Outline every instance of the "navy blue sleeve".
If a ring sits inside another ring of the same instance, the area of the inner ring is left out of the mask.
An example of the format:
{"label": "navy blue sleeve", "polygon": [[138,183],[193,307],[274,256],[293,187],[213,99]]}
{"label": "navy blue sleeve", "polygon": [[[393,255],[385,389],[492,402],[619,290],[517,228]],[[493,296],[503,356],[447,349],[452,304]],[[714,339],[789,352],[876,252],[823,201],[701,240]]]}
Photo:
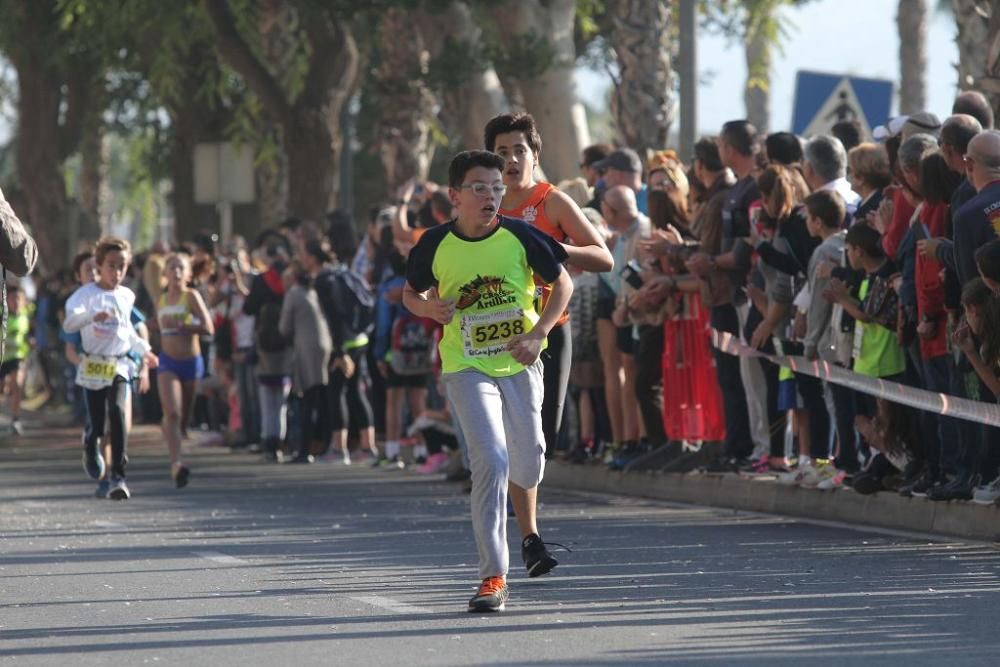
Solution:
{"label": "navy blue sleeve", "polygon": [[446,224],[431,228],[423,234],[417,243],[411,250],[407,262],[406,281],[416,292],[424,292],[436,285],[437,281],[433,273],[433,263],[435,254],[440,244],[449,232],[452,225]]}
{"label": "navy blue sleeve", "polygon": [[528,263],[532,270],[547,283],[551,283],[557,280],[562,270],[562,265],[568,258],[565,248],[549,235],[526,223],[508,218],[503,218],[503,225],[520,240],[525,249]]}

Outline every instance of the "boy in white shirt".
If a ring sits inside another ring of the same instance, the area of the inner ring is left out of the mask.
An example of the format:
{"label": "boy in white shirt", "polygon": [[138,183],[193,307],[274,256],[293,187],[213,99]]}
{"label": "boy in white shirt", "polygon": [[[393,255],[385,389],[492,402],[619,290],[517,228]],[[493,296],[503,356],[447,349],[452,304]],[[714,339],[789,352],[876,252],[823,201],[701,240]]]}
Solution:
{"label": "boy in white shirt", "polygon": [[153,369],[157,366],[157,357],[151,353],[149,343],[137,335],[130,318],[136,295],[121,283],[126,274],[131,257],[130,247],[127,241],[107,236],[96,244],[95,253],[98,275],[98,281],[80,287],[67,301],[63,328],[68,333],[81,332],[82,356],[78,369],[76,383],[85,389],[86,405],[90,419],[84,434],[83,464],[88,476],[97,480],[104,474],[106,463],[101,453],[100,440],[105,431],[105,419],[110,417],[111,446],[111,477],[107,499],[127,500],[131,494],[125,482],[125,459],[127,444],[126,416],[130,408],[130,382],[137,369],[127,355],[132,352],[142,355],[146,364]]}

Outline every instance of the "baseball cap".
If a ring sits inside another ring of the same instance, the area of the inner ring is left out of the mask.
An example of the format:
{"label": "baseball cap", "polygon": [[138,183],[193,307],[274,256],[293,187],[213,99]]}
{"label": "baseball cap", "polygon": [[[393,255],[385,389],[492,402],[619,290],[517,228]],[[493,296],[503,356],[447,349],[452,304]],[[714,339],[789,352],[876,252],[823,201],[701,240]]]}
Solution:
{"label": "baseball cap", "polygon": [[639,173],[643,173],[643,165],[638,155],[634,150],[627,148],[619,148],[610,153],[606,158],[595,163],[594,167],[602,171],[609,169],[614,169],[619,171]]}

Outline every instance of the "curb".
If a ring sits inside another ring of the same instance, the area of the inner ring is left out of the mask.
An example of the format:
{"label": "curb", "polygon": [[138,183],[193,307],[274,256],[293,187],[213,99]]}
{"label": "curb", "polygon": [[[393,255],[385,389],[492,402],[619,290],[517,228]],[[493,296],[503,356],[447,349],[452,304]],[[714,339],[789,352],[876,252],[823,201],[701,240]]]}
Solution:
{"label": "curb", "polygon": [[866,496],[848,490],[828,491],[782,485],[769,480],[744,479],[734,475],[706,475],[673,473],[612,471],[600,466],[554,464],[545,466],[545,483],[559,489],[605,493],[740,510],[887,529],[941,535],[990,542],[1000,541],[1000,507],[976,505],[970,502],[935,502],[920,498],[903,497],[893,492],[882,492]]}

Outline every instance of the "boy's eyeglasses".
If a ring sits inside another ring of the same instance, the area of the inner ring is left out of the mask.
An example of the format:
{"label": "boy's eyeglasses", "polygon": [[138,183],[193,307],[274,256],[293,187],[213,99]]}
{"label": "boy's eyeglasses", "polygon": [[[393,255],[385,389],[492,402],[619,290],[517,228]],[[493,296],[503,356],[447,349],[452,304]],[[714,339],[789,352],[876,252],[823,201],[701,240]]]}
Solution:
{"label": "boy's eyeglasses", "polygon": [[505,193],[507,189],[505,185],[489,185],[485,183],[473,183],[471,184],[465,184],[460,186],[460,189],[470,189],[476,197],[484,198],[490,196],[497,196],[502,197]]}

